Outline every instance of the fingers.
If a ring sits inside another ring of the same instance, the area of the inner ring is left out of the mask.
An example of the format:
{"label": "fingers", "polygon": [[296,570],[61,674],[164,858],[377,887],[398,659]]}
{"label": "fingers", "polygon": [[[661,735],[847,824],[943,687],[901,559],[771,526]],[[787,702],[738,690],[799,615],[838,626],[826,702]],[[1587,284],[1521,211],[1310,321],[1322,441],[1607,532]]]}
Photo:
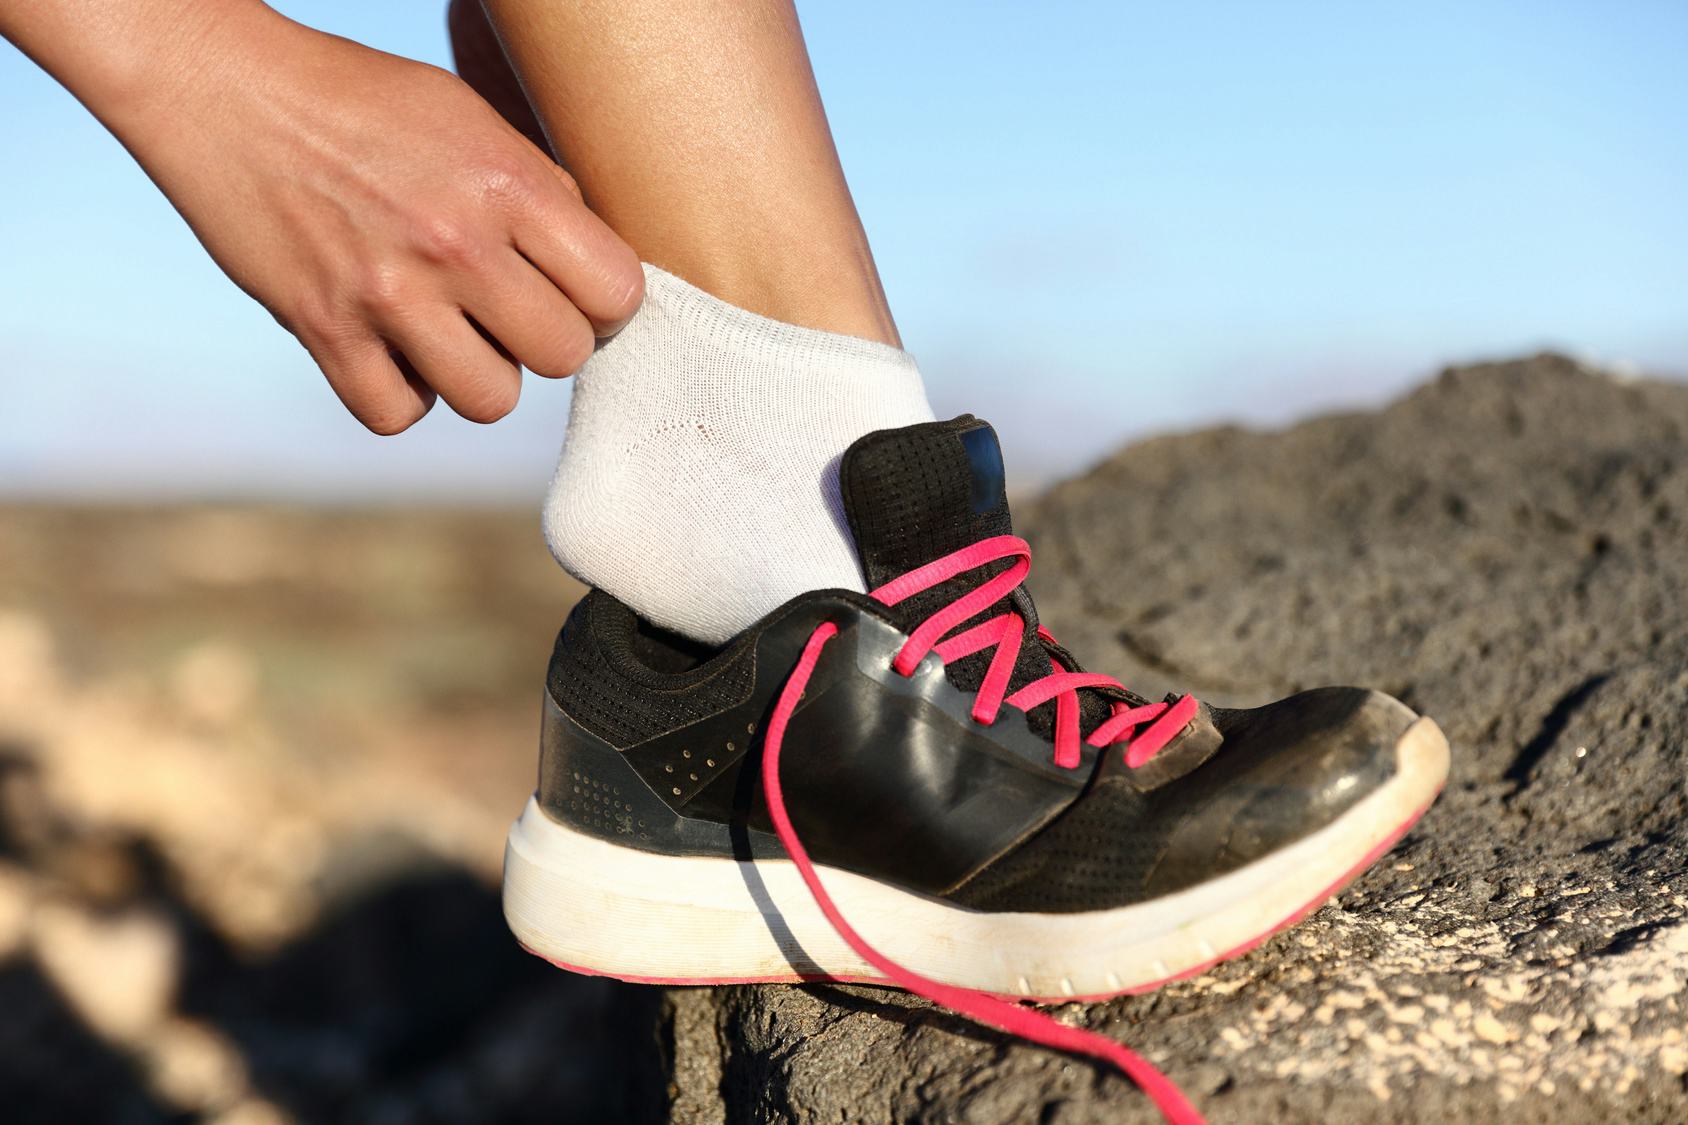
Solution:
{"label": "fingers", "polygon": [[386,331],[389,340],[421,377],[456,413],[469,420],[482,423],[495,422],[513,410],[520,396],[520,369],[512,359],[500,353],[457,309],[435,309],[424,315],[392,325]]}
{"label": "fingers", "polygon": [[596,340],[593,326],[564,293],[520,254],[509,252],[499,278],[487,281],[466,303],[466,311],[524,367],[540,375],[557,379],[572,374],[591,356]]}
{"label": "fingers", "polygon": [[435,401],[435,392],[391,354],[386,344],[371,334],[342,340],[316,339],[305,344],[345,407],[364,425],[377,435],[390,436],[400,433],[425,416]]}
{"label": "fingers", "polygon": [[535,193],[513,218],[515,248],[557,287],[590,323],[596,337],[614,335],[636,311],[643,296],[644,275],[636,253],[597,216],[581,203],[577,187],[565,171],[552,165],[551,173],[556,182],[553,188]]}
{"label": "fingers", "polygon": [[388,329],[390,344],[371,334],[345,340],[313,339],[305,344],[345,407],[372,432],[385,436],[398,435],[426,415],[437,398],[444,398],[456,413],[473,422],[490,423],[506,416],[516,406],[520,391],[520,371],[513,359],[501,353],[457,308],[440,308],[428,319]]}
{"label": "fingers", "polygon": [[280,304],[277,317],[305,342],[348,409],[376,434],[398,434],[426,414],[436,395],[469,421],[492,422],[511,412],[520,396],[521,365],[549,378],[573,374],[591,355],[597,338],[612,334],[633,315],[642,299],[644,275],[635,252],[586,207],[569,175],[511,131],[514,149],[477,172],[476,202],[419,206],[370,244],[349,249],[338,283],[307,286],[302,296]]}

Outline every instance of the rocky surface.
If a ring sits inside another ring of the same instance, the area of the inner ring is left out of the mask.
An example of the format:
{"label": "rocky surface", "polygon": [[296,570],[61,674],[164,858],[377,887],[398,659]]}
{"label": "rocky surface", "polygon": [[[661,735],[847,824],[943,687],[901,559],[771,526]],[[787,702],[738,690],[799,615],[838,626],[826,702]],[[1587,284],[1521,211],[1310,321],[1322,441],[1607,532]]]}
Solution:
{"label": "rocky surface", "polygon": [[[1613,379],[1556,356],[1449,371],[1381,412],[1321,418],[1275,434],[1225,428],[1143,442],[1047,496],[1021,519],[1037,551],[1032,581],[1046,623],[1088,662],[1153,695],[1178,685],[1218,702],[1256,702],[1320,683],[1363,683],[1388,690],[1441,721],[1456,751],[1450,787],[1430,814],[1379,866],[1307,922],[1243,958],[1153,994],[1059,1013],[1135,1045],[1179,1080],[1214,1121],[1688,1121],[1688,401],[1688,386]],[[1085,1064],[1008,1041],[889,991],[822,986],[737,988],[671,994],[676,1121],[1149,1122],[1154,1111],[1125,1081]]]}

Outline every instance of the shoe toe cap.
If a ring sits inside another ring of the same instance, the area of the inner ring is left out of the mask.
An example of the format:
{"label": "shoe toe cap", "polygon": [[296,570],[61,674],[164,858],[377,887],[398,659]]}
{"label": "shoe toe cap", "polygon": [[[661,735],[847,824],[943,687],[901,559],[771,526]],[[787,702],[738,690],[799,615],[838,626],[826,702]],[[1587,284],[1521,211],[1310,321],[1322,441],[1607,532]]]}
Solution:
{"label": "shoe toe cap", "polygon": [[1418,715],[1389,695],[1358,688],[1323,688],[1301,693],[1256,709],[1213,712],[1213,720],[1225,739],[1219,751],[1188,779],[1186,811],[1147,878],[1150,895],[1175,891],[1237,868],[1319,830],[1390,780],[1398,770],[1396,746]]}

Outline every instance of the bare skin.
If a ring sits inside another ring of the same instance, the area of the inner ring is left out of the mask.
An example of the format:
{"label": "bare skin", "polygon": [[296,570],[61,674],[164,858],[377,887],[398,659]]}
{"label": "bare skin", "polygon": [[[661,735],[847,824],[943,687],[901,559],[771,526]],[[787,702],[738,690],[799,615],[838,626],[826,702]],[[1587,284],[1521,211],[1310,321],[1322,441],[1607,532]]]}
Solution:
{"label": "bare skin", "polygon": [[834,146],[791,0],[484,0],[532,111],[517,98],[512,75],[497,70],[477,0],[452,0],[452,27],[460,72],[514,121],[530,129],[535,110],[555,151],[584,190],[586,201],[645,258],[725,300],[779,320],[899,344],[897,331]]}
{"label": "bare skin", "polygon": [[397,433],[425,414],[437,395],[465,417],[486,423],[509,413],[520,392],[520,364],[544,376],[568,376],[591,354],[595,337],[610,334],[637,309],[643,280],[634,251],[585,205],[570,177],[463,82],[447,72],[302,27],[254,0],[0,0],[0,32],[69,88],[120,139],[170,199],[224,271],[302,341],[350,411],[375,433]]}
{"label": "bare skin", "polygon": [[64,84],[126,145],[229,276],[304,344],[350,411],[375,433],[394,434],[416,422],[439,396],[465,418],[490,423],[515,407],[522,365],[544,376],[568,376],[635,311],[642,294],[641,256],[730,302],[784,321],[898,344],[898,335],[838,161],[791,0],[487,0],[493,23],[475,0],[452,0],[452,33],[463,78],[297,25],[256,0],[0,0],[0,32]]}

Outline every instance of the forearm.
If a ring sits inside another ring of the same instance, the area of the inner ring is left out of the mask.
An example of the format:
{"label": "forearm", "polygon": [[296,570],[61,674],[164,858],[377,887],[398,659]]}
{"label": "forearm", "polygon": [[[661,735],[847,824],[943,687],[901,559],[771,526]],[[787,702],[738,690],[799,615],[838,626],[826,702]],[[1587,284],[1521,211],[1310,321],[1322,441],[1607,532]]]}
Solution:
{"label": "forearm", "polygon": [[56,79],[122,139],[147,120],[164,118],[198,93],[229,80],[256,55],[265,37],[289,22],[258,0],[0,0],[0,33]]}

